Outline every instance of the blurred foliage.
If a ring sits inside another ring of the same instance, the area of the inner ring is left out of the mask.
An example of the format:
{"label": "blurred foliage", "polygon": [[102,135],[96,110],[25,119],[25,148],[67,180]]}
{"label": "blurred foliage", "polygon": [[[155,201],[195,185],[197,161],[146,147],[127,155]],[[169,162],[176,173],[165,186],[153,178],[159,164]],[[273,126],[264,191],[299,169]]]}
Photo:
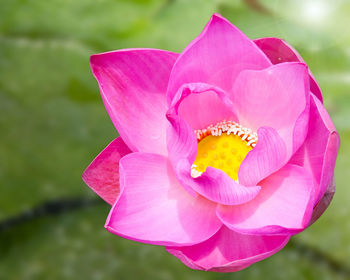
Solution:
{"label": "blurred foliage", "polygon": [[278,254],[243,271],[231,274],[222,274],[211,272],[194,271],[186,267],[175,258],[166,252],[164,248],[150,245],[141,244],[128,240],[119,238],[107,232],[103,227],[103,218],[108,214],[108,209],[103,206],[91,208],[53,218],[46,218],[20,226],[13,230],[0,234],[1,240],[7,240],[0,245],[1,253],[7,256],[0,263],[0,279],[12,280],[19,279],[33,279],[37,280],[46,279],[55,280],[70,279],[141,279],[163,280],[188,279],[194,280],[233,279],[269,279],[273,280],[288,279],[315,279],[324,280],[329,279],[336,280],[345,279],[342,275],[330,269],[326,263],[316,263],[306,254],[300,254],[290,243]]}
{"label": "blurred foliage", "polygon": [[[249,1],[217,0],[72,0],[0,0],[0,220],[4,220],[47,200],[73,196],[95,196],[81,181],[81,173],[89,163],[117,134],[100,100],[97,85],[91,74],[88,61],[91,54],[120,48],[153,47],[179,52],[201,31],[213,12],[219,12],[252,38],[273,36],[284,38],[298,50],[311,68],[324,93],[325,105],[340,132],[342,143],[336,169],[337,193],[329,209],[314,225],[293,239],[319,251],[342,267],[350,268],[350,211],[348,182],[350,175],[347,169],[350,165],[350,89],[350,39],[349,26],[350,2],[345,0]],[[0,279],[133,279],[142,277],[146,279],[311,279],[348,279],[341,271],[319,261],[291,244],[278,254],[239,273],[231,274],[204,273],[190,270],[159,247],[139,244],[113,236],[105,231],[103,227],[109,205],[101,204],[90,208],[31,221],[0,233]]]}

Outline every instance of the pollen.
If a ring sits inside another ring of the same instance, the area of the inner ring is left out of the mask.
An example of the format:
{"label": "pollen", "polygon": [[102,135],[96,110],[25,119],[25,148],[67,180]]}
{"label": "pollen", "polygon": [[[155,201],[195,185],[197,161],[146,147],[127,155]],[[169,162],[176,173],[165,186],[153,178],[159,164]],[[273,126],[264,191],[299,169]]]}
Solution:
{"label": "pollen", "polygon": [[232,121],[224,121],[218,123],[215,125],[211,125],[204,129],[200,130],[195,130],[195,134],[198,142],[198,150],[196,158],[191,169],[191,176],[195,178],[201,176],[208,166],[214,167],[223,171],[234,180],[238,181],[238,171],[240,165],[248,153],[250,151],[254,148],[258,140],[257,134],[250,129],[244,127]]}

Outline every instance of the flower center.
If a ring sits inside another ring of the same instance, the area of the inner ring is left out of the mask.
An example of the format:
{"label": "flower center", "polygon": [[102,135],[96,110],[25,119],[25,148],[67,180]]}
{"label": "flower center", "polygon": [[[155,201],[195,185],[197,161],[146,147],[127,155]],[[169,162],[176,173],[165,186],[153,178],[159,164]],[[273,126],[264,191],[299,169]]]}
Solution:
{"label": "flower center", "polygon": [[198,140],[198,150],[196,159],[191,168],[191,176],[195,178],[200,176],[206,169],[209,166],[219,169],[223,171],[234,180],[238,180],[238,170],[241,163],[250,150],[254,148],[258,139],[257,134],[252,132],[252,130],[244,127],[232,121],[223,121],[215,125],[211,125],[205,129],[199,130],[195,130],[195,133]]}

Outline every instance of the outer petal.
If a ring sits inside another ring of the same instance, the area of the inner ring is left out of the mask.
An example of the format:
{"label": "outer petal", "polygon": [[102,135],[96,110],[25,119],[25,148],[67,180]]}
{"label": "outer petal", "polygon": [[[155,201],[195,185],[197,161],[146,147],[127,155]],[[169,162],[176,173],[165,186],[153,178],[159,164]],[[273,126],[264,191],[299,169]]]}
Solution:
{"label": "outer petal", "polygon": [[327,189],[325,193],[319,202],[315,205],[309,225],[313,224],[324,212],[328,207],[332,200],[335,192],[335,183],[334,178],[333,178]]}
{"label": "outer petal", "polygon": [[167,95],[168,104],[170,104],[178,89],[185,83],[203,82],[218,86],[227,91],[232,90],[233,83],[239,72],[245,69],[262,69],[271,65],[270,61],[258,47],[245,35],[228,21],[219,15],[214,14],[202,33],[193,41],[189,44],[179,57],[175,64],[170,77]]}
{"label": "outer petal", "polygon": [[115,234],[138,241],[152,244],[176,246],[183,245],[190,245],[205,241],[218,231],[222,224],[215,215],[215,209],[216,205],[201,197],[194,197],[190,195],[180,186],[173,173],[172,168],[165,157],[159,155],[140,153],[134,153],[125,157],[120,161],[121,187],[122,191],[120,197],[114,205],[108,217],[106,224],[106,229]]}
{"label": "outer petal", "polygon": [[165,132],[167,123],[165,116],[167,108],[165,94],[171,69],[178,55],[174,53],[166,51],[149,49],[129,49],[99,54],[91,56],[90,63],[93,73],[99,84],[101,94],[107,110],[117,130],[131,150],[136,151],[150,152],[160,154],[166,154],[166,149]]}
{"label": "outer petal", "polygon": [[168,252],[180,259],[184,264],[194,269],[215,271],[222,272],[232,272],[241,270],[256,262],[264,259],[274,254],[283,248],[287,243],[289,239],[289,236],[274,236],[252,235],[245,235],[229,230],[227,227],[223,226],[213,237],[202,243],[196,245],[184,247],[167,247]]}
{"label": "outer petal", "polygon": [[308,224],[311,217],[313,206],[314,186],[312,176],[302,167],[288,164],[280,170],[259,183],[262,188],[258,196],[253,200],[245,204],[236,206],[218,206],[217,215],[223,222],[227,226],[233,230],[243,233],[258,234],[294,234],[303,230]]}
{"label": "outer petal", "polygon": [[197,142],[193,130],[186,122],[176,115],[167,115],[168,118],[171,124],[167,132],[167,138],[169,154],[170,159],[177,177],[183,187],[192,194],[196,194],[197,193],[212,201],[227,205],[232,205],[244,203],[254,198],[260,192],[260,187],[258,186],[247,187],[239,184],[230,178],[227,174],[220,170],[210,167],[199,177],[195,178],[191,177],[191,167],[195,159],[197,151]]}
{"label": "outer petal", "polygon": [[309,107],[309,87],[307,71],[307,65],[300,63],[283,63],[271,67],[265,70],[259,71],[248,70],[241,73],[235,84],[233,93],[231,97],[233,101],[236,114],[240,124],[255,131],[260,127],[267,126],[275,128],[286,144],[288,158],[300,147],[306,137]]}
{"label": "outer petal", "polygon": [[[266,55],[270,59],[273,64],[276,64],[286,62],[301,62],[305,63],[300,54],[291,46],[285,41],[281,39],[277,38],[270,37],[268,38],[262,38],[254,40],[256,44]],[[309,69],[310,88],[311,92],[315,94],[322,103],[323,101],[322,92],[313,75]]]}
{"label": "outer petal", "polygon": [[84,172],[82,176],[83,179],[86,184],[103,199],[110,204],[113,204],[119,195],[120,194],[119,177],[119,162],[122,157],[132,152],[126,145],[123,141],[121,137],[118,137],[109,144],[93,161]]}
{"label": "outer petal", "polygon": [[[290,160],[290,163],[296,164],[304,167],[312,174],[316,183],[315,198],[315,203],[320,202],[320,207],[317,211],[319,216],[328,207],[334,192],[334,185],[333,178],[335,163],[340,142],[339,136],[327,112],[319,100],[313,95],[312,95],[310,107],[310,118],[308,134],[303,145]],[[323,196],[324,200],[320,201]]]}

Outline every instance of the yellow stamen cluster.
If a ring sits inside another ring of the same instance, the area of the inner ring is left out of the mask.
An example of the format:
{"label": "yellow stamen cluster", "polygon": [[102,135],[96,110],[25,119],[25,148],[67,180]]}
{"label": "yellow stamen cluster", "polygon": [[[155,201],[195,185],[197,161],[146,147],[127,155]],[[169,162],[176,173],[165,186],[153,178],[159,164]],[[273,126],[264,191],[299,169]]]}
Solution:
{"label": "yellow stamen cluster", "polygon": [[222,170],[233,179],[237,181],[238,177],[238,170],[241,163],[250,150],[257,144],[257,134],[246,128],[232,121],[224,121],[214,125],[212,125],[205,129],[201,130],[196,130],[195,133],[198,140],[198,152],[194,164],[192,165],[191,172],[192,177],[199,177],[206,169],[209,166]]}

